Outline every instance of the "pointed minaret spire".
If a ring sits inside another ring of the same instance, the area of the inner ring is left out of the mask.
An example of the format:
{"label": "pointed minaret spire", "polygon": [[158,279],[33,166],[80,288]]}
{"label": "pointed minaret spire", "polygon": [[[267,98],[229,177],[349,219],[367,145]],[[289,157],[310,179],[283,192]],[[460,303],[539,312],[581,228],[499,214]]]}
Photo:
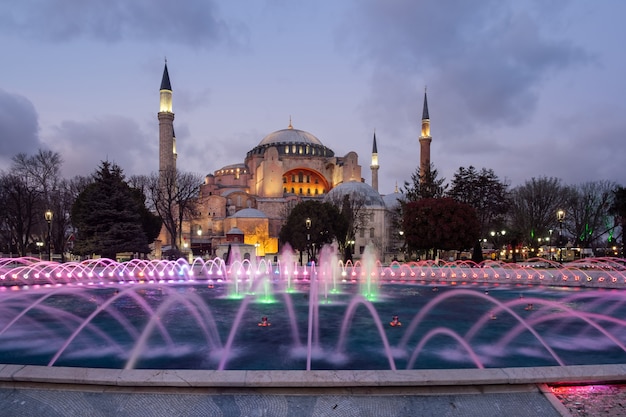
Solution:
{"label": "pointed minaret spire", "polygon": [[168,70],[167,65],[167,57],[165,60],[165,64],[162,79],[160,90],[167,90],[172,91],[171,83],[170,82]]}
{"label": "pointed minaret spire", "polygon": [[379,168],[378,155],[377,149],[376,134],[374,130],[373,141],[373,146],[371,164],[370,168],[372,172],[372,188],[378,192],[378,172]]}
{"label": "pointed minaret spire", "polygon": [[420,182],[426,181],[430,168],[430,145],[432,141],[432,137],[430,135],[430,123],[427,99],[427,92],[425,86],[424,95],[424,99],[421,128],[421,136],[419,137],[420,149]]}
{"label": "pointed minaret spire", "polygon": [[423,110],[422,119],[429,119],[429,115],[427,99],[427,89],[425,86],[424,91],[424,97]]}
{"label": "pointed minaret spire", "polygon": [[160,89],[160,104],[158,116],[159,124],[159,171],[162,175],[166,171],[172,169],[176,170],[176,147],[174,130],[173,126],[174,114],[172,111],[172,91],[167,64],[167,58],[165,62]]}
{"label": "pointed minaret spire", "polygon": [[373,148],[372,152],[373,154],[377,154],[377,150],[376,135],[375,131],[374,129],[373,144]]}

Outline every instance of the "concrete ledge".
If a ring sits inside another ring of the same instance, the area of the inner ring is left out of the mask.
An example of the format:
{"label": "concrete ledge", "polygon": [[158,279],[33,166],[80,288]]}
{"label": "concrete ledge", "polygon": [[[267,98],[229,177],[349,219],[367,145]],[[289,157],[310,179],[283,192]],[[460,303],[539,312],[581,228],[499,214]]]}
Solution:
{"label": "concrete ledge", "polygon": [[615,365],[593,365],[517,368],[463,369],[447,370],[349,371],[216,371],[208,370],[129,370],[11,365],[0,365],[0,383],[25,384],[29,383],[110,387],[176,388],[364,388],[391,387],[453,387],[499,385],[516,385],[549,383],[554,384],[572,384],[626,381],[626,363]]}

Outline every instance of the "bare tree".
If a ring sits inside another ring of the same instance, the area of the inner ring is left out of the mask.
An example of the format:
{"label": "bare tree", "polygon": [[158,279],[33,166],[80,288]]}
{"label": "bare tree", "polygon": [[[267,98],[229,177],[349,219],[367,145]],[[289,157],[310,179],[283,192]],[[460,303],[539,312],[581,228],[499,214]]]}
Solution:
{"label": "bare tree", "polygon": [[174,251],[179,252],[182,241],[182,227],[184,219],[190,219],[196,216],[196,209],[199,187],[201,183],[201,176],[195,174],[182,172],[174,169],[169,169],[156,174],[151,175],[148,188],[149,199],[152,207],[158,214],[161,218],[170,238],[170,242]]}
{"label": "bare tree", "polygon": [[349,194],[339,195],[333,195],[328,197],[328,201],[335,206],[341,211],[341,215],[346,219],[347,229],[345,236],[337,236],[337,239],[340,251],[344,252],[344,260],[352,259],[351,254],[352,247],[350,242],[354,241],[357,234],[361,229],[365,228],[368,223],[369,217],[369,213],[366,208],[366,197],[358,192],[353,192]]}
{"label": "bare tree", "polygon": [[43,220],[43,211],[40,219],[36,215],[38,212],[37,207],[40,206],[41,196],[40,191],[33,187],[28,185],[26,181],[20,176],[11,174],[6,174],[0,177],[0,211],[2,215],[3,228],[5,229],[5,234],[8,239],[9,252],[15,247],[20,256],[25,256],[29,250],[29,245],[32,241],[32,236],[33,230],[39,221]]}
{"label": "bare tree", "polygon": [[60,170],[63,162],[59,153],[48,150],[39,149],[37,154],[30,156],[24,153],[19,153],[12,158],[13,165],[12,169],[15,174],[25,179],[28,186],[36,188],[42,192],[44,204],[49,203],[51,193],[58,189],[58,184],[60,180]]}
{"label": "bare tree", "polygon": [[601,237],[613,229],[613,220],[609,212],[613,202],[614,194],[617,184],[610,181],[595,181],[581,184],[572,188],[572,192],[566,209],[566,223],[568,232],[577,240],[581,247],[597,247]]}
{"label": "bare tree", "polygon": [[558,210],[566,207],[571,194],[571,189],[561,184],[561,180],[553,177],[534,178],[513,189],[511,195],[511,200],[510,221],[513,228],[513,239],[520,239],[520,243],[534,243],[535,237],[547,236],[550,229],[554,228],[557,222],[556,214]]}
{"label": "bare tree", "polygon": [[69,209],[67,199],[64,195],[66,190],[62,189],[61,184],[60,171],[62,163],[62,159],[59,153],[48,150],[39,149],[35,155],[29,155],[22,153],[15,155],[12,159],[12,172],[22,180],[24,186],[38,194],[37,201],[31,206],[32,213],[23,213],[24,218],[31,217],[33,222],[30,232],[33,236],[25,236],[22,240],[27,239],[33,241],[35,236],[40,240],[47,239],[48,224],[44,217],[44,213],[49,209],[53,214],[50,230],[50,244],[54,246],[55,252],[64,253],[65,239],[69,229]]}

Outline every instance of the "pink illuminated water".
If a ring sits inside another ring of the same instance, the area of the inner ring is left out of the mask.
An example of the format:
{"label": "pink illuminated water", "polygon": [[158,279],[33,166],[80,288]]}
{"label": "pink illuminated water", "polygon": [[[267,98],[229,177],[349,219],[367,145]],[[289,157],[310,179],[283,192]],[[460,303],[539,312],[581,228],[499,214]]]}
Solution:
{"label": "pink illuminated water", "polygon": [[[512,265],[489,262],[478,268],[468,262],[443,263],[423,262],[383,266],[371,256],[354,263],[343,264],[332,247],[320,251],[320,263],[307,268],[298,265],[294,253],[282,253],[277,264],[261,260],[237,260],[227,266],[222,260],[168,261],[133,260],[122,264],[106,259],[58,264],[27,258],[0,260],[0,355],[9,363],[136,368],[269,369],[396,369],[403,368],[525,366],[531,362],[541,365],[566,365],[588,360],[593,363],[623,363],[626,358],[626,295],[618,289],[625,285],[623,260],[601,258],[549,269],[539,264]],[[402,326],[390,326],[390,318],[399,315]],[[258,326],[261,316],[268,317],[269,326]]]}

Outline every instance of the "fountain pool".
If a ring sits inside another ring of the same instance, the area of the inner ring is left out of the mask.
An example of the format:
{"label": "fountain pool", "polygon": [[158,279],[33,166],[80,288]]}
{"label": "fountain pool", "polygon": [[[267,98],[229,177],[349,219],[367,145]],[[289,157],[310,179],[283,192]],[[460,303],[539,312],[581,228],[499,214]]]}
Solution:
{"label": "fountain pool", "polygon": [[[572,282],[579,273],[584,284],[605,276],[608,283],[617,276],[620,284],[624,277],[602,268],[598,273],[582,268],[548,272],[538,269],[467,268],[459,264],[440,270],[429,264],[397,266],[324,264],[304,269],[249,264],[244,262],[231,266],[208,264],[165,263],[140,271],[132,264],[53,264],[28,261],[2,265],[0,293],[0,353],[3,363],[110,368],[257,370],[420,369],[507,367],[626,363],[626,294],[620,289],[557,285]],[[168,273],[172,264],[183,269],[186,274]],[[477,273],[484,279],[480,282],[474,277]]]}

